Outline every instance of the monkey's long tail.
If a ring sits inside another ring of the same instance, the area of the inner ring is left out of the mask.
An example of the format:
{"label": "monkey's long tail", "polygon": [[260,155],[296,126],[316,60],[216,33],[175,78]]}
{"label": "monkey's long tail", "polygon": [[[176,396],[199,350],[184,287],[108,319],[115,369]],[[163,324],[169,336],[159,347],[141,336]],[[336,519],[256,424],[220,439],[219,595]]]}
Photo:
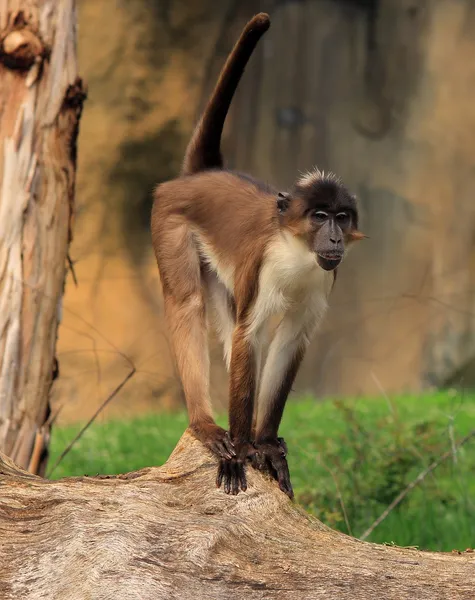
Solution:
{"label": "monkey's long tail", "polygon": [[222,130],[233,97],[246,66],[261,36],[266,32],[270,25],[269,16],[265,13],[259,13],[250,20],[245,27],[227,60],[222,70],[212,95],[186,149],[181,174],[188,175],[212,168],[222,168],[223,162],[220,147]]}

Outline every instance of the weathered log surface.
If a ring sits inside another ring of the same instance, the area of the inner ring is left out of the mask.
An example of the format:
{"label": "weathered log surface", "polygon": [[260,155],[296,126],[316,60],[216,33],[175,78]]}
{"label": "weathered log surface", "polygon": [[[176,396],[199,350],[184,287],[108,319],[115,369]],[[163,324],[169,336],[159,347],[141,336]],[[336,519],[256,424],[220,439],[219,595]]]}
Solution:
{"label": "weathered log surface", "polygon": [[0,456],[0,598],[4,600],[69,599],[203,599],[332,599],[431,599],[473,599],[475,586],[475,554],[432,553],[366,543],[331,530],[306,514],[281,493],[273,483],[249,467],[249,490],[236,496],[228,496],[215,487],[216,462],[199,443],[186,432],[165,465],[114,477],[83,477],[49,481],[22,471],[4,456]]}

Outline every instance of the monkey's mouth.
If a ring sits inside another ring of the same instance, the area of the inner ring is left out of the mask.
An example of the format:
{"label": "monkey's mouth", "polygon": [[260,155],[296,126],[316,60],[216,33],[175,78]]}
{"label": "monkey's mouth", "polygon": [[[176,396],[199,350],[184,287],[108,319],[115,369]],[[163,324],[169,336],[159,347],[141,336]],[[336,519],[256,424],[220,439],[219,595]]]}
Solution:
{"label": "monkey's mouth", "polygon": [[342,254],[333,253],[327,253],[323,254],[317,254],[317,261],[320,267],[326,271],[330,271],[336,268],[341,262],[343,257]]}

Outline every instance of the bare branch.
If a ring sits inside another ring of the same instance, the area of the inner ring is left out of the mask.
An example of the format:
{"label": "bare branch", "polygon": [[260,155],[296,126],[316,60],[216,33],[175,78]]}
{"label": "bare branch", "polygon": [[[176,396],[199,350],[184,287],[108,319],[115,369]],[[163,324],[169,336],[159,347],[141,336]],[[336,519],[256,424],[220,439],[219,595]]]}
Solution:
{"label": "bare branch", "polygon": [[132,369],[122,381],[104,401],[98,408],[88,421],[68,445],[60,455],[46,476],[50,478],[54,471],[73,447],[102,411],[116,396],[126,384],[136,373],[136,369],[134,366]]}
{"label": "bare branch", "polygon": [[390,504],[384,511],[358,539],[364,540],[368,538],[375,529],[406,496],[414,488],[424,480],[427,475],[431,473],[442,463],[449,458],[468,441],[475,436],[475,429],[474,429],[456,444],[455,448],[451,448],[434,461],[413,480]]}

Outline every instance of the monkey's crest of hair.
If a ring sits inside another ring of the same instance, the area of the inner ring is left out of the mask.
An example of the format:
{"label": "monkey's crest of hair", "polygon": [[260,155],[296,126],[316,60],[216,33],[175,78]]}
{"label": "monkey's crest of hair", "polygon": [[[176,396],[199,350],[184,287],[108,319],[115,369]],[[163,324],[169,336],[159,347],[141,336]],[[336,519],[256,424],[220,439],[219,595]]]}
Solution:
{"label": "monkey's crest of hair", "polygon": [[320,183],[333,183],[339,185],[343,184],[341,180],[337,175],[332,172],[328,172],[320,171],[316,166],[315,168],[306,172],[301,174],[301,177],[297,180],[296,185],[300,187],[305,187]]}
{"label": "monkey's crest of hair", "polygon": [[354,223],[356,228],[358,224],[357,205],[357,197],[349,191],[340,178],[335,173],[320,171],[316,166],[315,168],[301,175],[294,185],[294,191],[306,199],[309,204],[318,203],[323,194],[328,200],[333,198],[333,205],[335,201],[343,209],[347,207],[353,211]]}

